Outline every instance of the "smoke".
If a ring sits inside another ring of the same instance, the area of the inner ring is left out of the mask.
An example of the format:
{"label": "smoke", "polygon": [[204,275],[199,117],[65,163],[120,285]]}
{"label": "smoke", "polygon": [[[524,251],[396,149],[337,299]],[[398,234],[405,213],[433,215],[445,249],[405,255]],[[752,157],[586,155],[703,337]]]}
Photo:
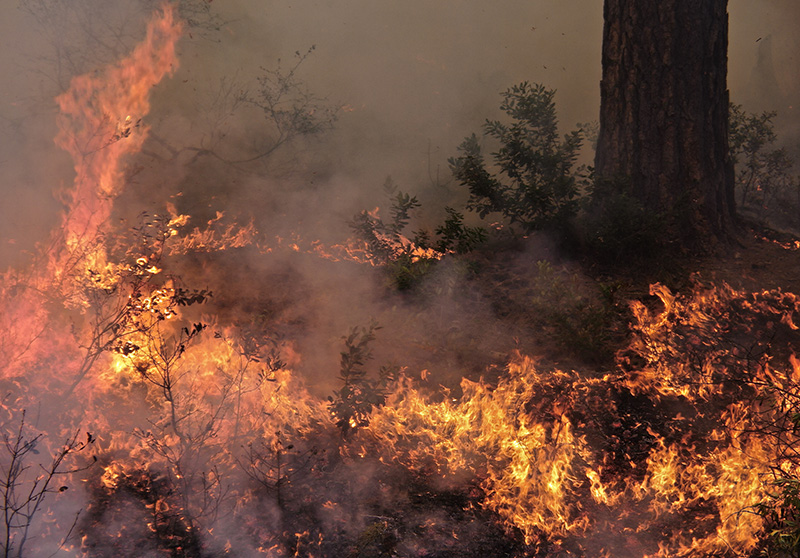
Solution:
{"label": "smoke", "polygon": [[[341,109],[335,131],[308,143],[298,142],[256,169],[256,179],[218,169],[219,176],[209,176],[202,160],[187,170],[188,153],[171,169],[145,157],[140,163],[159,178],[146,180],[149,196],[137,191],[137,198],[159,204],[162,193],[194,195],[195,206],[208,206],[212,195],[221,198],[211,210],[237,211],[256,202],[264,212],[296,212],[296,208],[273,207],[286,204],[286,193],[314,186],[314,196],[299,196],[298,205],[317,201],[332,214],[331,227],[363,208],[385,202],[373,194],[389,174],[406,190],[417,192],[449,179],[446,162],[463,136],[477,129],[486,117],[496,114],[500,91],[521,80],[540,81],[560,90],[561,117],[565,127],[594,118],[599,67],[591,60],[598,60],[599,8],[584,10],[575,18],[557,2],[506,2],[491,9],[472,3],[375,5],[351,1],[334,6],[321,2],[308,4],[237,2],[213,6],[215,21],[225,22],[218,30],[194,27],[182,42],[179,75],[159,88],[151,121],[154,136],[170,140],[171,149],[206,146],[215,132],[227,137],[219,149],[229,154],[246,152],[269,125],[252,112],[246,116],[225,114],[231,107],[217,105],[223,80],[236,91],[256,88],[256,78],[280,59],[285,67],[292,63],[294,53],[316,45],[315,53],[299,68],[298,76],[316,96]],[[4,168],[7,181],[13,203],[4,205],[3,261],[46,237],[41,230],[57,208],[50,193],[70,177],[65,156],[52,146],[53,97],[67,86],[70,78],[120,57],[134,42],[154,1],[104,3],[84,0],[70,7],[44,0],[32,0],[2,8],[6,46],[1,64],[5,76],[2,107]],[[222,130],[214,130],[213,111],[226,120]],[[29,236],[27,227],[41,219],[44,225]],[[153,144],[150,151],[166,157],[161,145]],[[62,166],[47,171],[55,160]]]}
{"label": "smoke", "polygon": [[[171,270],[187,285],[215,292],[207,307],[215,327],[268,327],[283,357],[307,381],[314,396],[325,397],[337,388],[342,337],[355,326],[379,323],[371,368],[393,363],[455,391],[462,376],[478,377],[505,363],[514,349],[542,350],[530,336],[530,326],[498,313],[498,296],[471,281],[469,273],[445,262],[427,279],[418,301],[395,291],[383,270],[353,263],[332,263],[310,251],[315,242],[329,248],[353,235],[347,222],[359,211],[380,207],[385,218],[389,202],[381,186],[389,175],[400,190],[418,196],[423,203],[411,227],[435,226],[445,204],[463,203],[464,193],[450,178],[447,162],[464,136],[479,130],[485,119],[497,117],[501,91],[521,81],[540,82],[557,91],[556,100],[563,132],[598,117],[602,3],[582,0],[505,0],[495,3],[355,0],[290,2],[186,0],[182,11],[193,18],[179,44],[179,69],[152,91],[153,110],[142,123],[150,132],[140,154],[130,156],[109,229],[122,230],[137,226],[139,214],[189,214],[188,227],[208,228],[210,222],[243,226],[252,221],[260,236],[251,246],[214,253],[199,251],[173,257]],[[24,267],[48,240],[64,206],[59,195],[74,179],[74,162],[56,146],[56,99],[76,76],[94,73],[126,54],[139,40],[156,3],[151,0],[75,0],[28,0],[0,5],[0,168],[4,200],[0,207],[0,269]],[[797,4],[791,0],[731,1],[730,84],[733,101],[745,103],[748,110],[780,110],[780,133],[796,142],[798,73]],[[265,111],[264,80],[293,85],[292,98],[305,99],[303,122],[321,122],[319,134],[290,133],[276,124],[276,116]],[[100,522],[112,538],[132,514],[146,516],[140,493],[117,501]],[[507,265],[518,273],[533,274],[536,260],[555,257],[552,246],[531,244]],[[364,492],[381,483],[366,469],[361,487]],[[269,508],[261,514],[277,525],[279,512]],[[365,527],[363,519],[349,528],[355,533]]]}
{"label": "smoke", "polygon": [[[219,106],[221,88],[252,89],[263,68],[274,68],[277,60],[290,65],[294,52],[318,47],[297,72],[310,91],[340,110],[335,130],[309,142],[296,142],[256,170],[255,180],[219,169],[219,176],[208,175],[208,165],[186,169],[189,154],[169,168],[145,157],[140,163],[160,178],[145,181],[152,207],[160,205],[163,193],[196,196],[193,208],[238,211],[256,204],[261,212],[297,213],[297,207],[286,207],[289,191],[301,207],[317,202],[331,217],[325,228],[335,227],[357,210],[385,203],[376,193],[388,174],[405,190],[423,194],[450,180],[446,162],[463,136],[477,130],[485,118],[496,116],[500,91],[525,79],[555,88],[563,130],[597,118],[602,9],[601,2],[508,1],[489,7],[472,2],[374,4],[352,0],[336,3],[232,2],[210,6],[210,15],[205,15],[183,40],[179,76],[159,88],[153,133],[171,140],[173,150],[213,142],[212,133],[224,133],[227,153],[244,152],[269,125],[251,114],[243,121],[224,113],[232,107]],[[66,7],[55,1],[28,0],[2,7],[4,47],[0,71],[5,77],[0,94],[0,129],[7,203],[3,204],[0,259],[5,267],[46,237],[48,224],[58,208],[52,194],[69,176],[67,157],[53,146],[54,96],[67,86],[70,78],[122,56],[134,43],[155,3],[148,0],[121,0],[105,3],[84,0]],[[745,103],[748,110],[779,110],[781,131],[791,135],[797,126],[792,100],[798,89],[796,4],[788,0],[757,3],[731,1],[730,82],[733,101]],[[224,130],[212,129],[226,116]],[[311,188],[313,195],[296,194]],[[151,151],[166,155],[153,144]]]}
{"label": "smoke", "polygon": [[780,113],[790,108],[790,99],[796,96],[800,81],[798,54],[797,19],[800,14],[798,3],[787,0],[773,0],[756,5],[739,0],[733,0],[730,7],[730,39],[729,56],[731,62],[729,72],[733,98],[740,98],[740,102],[753,103],[749,110],[776,110]]}
{"label": "smoke", "polygon": [[[261,212],[296,213],[296,207],[286,207],[288,191],[304,209],[310,200],[331,217],[325,228],[335,227],[355,211],[385,203],[376,192],[388,174],[405,190],[436,195],[433,185],[449,182],[446,160],[464,136],[478,129],[485,118],[496,116],[500,90],[527,79],[556,89],[560,120],[565,131],[579,122],[596,120],[600,74],[599,59],[602,25],[602,2],[506,1],[489,7],[473,2],[375,4],[352,0],[337,3],[233,2],[203,6],[208,12],[189,11],[203,2],[183,3],[196,25],[183,40],[179,75],[159,88],[155,103],[160,124],[153,127],[154,135],[172,140],[172,149],[213,143],[212,133],[224,133],[227,153],[244,152],[268,124],[251,115],[243,121],[224,113],[232,107],[219,106],[221,88],[252,89],[263,68],[274,68],[278,59],[289,65],[295,52],[318,47],[297,72],[310,91],[340,110],[335,130],[309,142],[297,142],[257,169],[255,180],[219,169],[219,176],[209,175],[207,165],[186,166],[190,153],[170,167],[145,157],[140,163],[159,178],[147,177],[149,196],[136,192],[140,202],[149,197],[151,209],[161,204],[162,194],[195,195],[194,207],[236,211],[256,205]],[[2,205],[0,256],[3,268],[19,261],[47,236],[49,224],[59,208],[51,193],[69,181],[68,158],[54,146],[54,98],[74,76],[121,57],[134,44],[155,4],[152,0],[82,1],[68,5],[50,0],[27,0],[2,6],[3,55],[0,59],[0,135],[6,203]],[[733,100],[749,110],[778,110],[781,135],[794,141],[798,122],[793,102],[798,86],[797,4],[789,0],[774,0],[757,3],[735,0],[730,3],[730,86]],[[223,130],[213,128],[227,117]],[[296,194],[311,188],[313,195]],[[151,151],[166,155],[153,144]]]}

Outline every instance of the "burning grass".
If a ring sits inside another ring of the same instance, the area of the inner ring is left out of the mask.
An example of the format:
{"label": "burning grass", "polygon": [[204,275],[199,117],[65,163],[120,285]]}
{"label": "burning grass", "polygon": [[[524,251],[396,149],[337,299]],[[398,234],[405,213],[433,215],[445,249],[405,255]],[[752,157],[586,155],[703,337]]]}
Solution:
{"label": "burning grass", "polygon": [[[537,368],[533,360],[518,354],[496,382],[463,380],[457,397],[402,374],[382,385],[382,398],[364,400],[356,425],[336,423],[342,410],[311,394],[286,365],[292,346],[273,342],[255,332],[187,322],[182,314],[206,298],[153,281],[146,296],[135,298],[117,282],[115,294],[136,308],[96,356],[76,335],[91,330],[92,319],[72,322],[89,329],[69,331],[76,348],[62,356],[63,371],[86,371],[59,383],[45,351],[28,362],[33,374],[15,374],[16,366],[4,368],[6,390],[15,394],[6,407],[6,440],[24,440],[12,431],[21,411],[50,403],[37,422],[52,425],[36,436],[58,437],[66,424],[81,425],[95,433],[95,466],[85,457],[67,469],[89,469],[69,477],[84,484],[85,508],[74,530],[73,550],[89,556],[165,554],[173,556],[213,556],[235,551],[270,556],[478,556],[492,549],[504,556],[648,556],[747,555],[763,547],[768,524],[779,520],[780,488],[795,476],[798,365],[788,350],[795,345],[797,301],[783,292],[750,293],[698,284],[692,295],[680,298],[657,284],[651,289],[661,302],[650,309],[635,302],[632,343],[619,357],[617,370],[602,374]],[[33,477],[12,478],[17,490],[35,481]],[[348,368],[363,368],[367,359],[350,359]],[[61,495],[43,491],[57,509]],[[134,283],[142,278],[134,273],[119,279]]]}

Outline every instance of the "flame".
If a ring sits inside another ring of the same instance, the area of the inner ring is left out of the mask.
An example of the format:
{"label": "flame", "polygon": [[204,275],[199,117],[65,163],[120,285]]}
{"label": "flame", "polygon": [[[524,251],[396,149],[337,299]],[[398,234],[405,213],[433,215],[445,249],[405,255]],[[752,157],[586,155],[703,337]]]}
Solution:
{"label": "flame", "polygon": [[[104,514],[114,515],[113,502],[135,516],[131,523],[170,549],[201,540],[217,540],[226,553],[235,551],[239,534],[266,556],[331,555],[326,538],[361,531],[392,538],[390,517],[365,514],[351,498],[374,471],[397,471],[430,487],[463,495],[462,512],[497,523],[531,555],[678,557],[751,554],[765,537],[768,521],[754,510],[772,497],[770,478],[798,475],[796,412],[800,403],[800,360],[793,355],[771,356],[772,337],[796,334],[800,302],[794,294],[779,291],[743,292],[726,285],[701,285],[683,297],[656,283],[649,291],[660,303],[632,302],[631,344],[619,353],[615,371],[566,371],[541,367],[529,356],[515,353],[497,381],[463,379],[457,391],[434,387],[428,369],[395,378],[369,416],[367,426],[351,420],[348,438],[338,429],[327,400],[309,390],[294,369],[303,362],[292,340],[271,336],[254,324],[230,326],[192,306],[205,295],[188,293],[167,273],[170,255],[255,246],[263,253],[283,249],[340,261],[374,264],[365,242],[328,243],[294,236],[267,243],[252,225],[229,224],[222,213],[184,235],[189,218],[168,205],[169,217],[154,217],[145,242],[117,258],[108,247],[113,199],[119,192],[125,156],[138,151],[145,138],[150,89],[176,68],[175,47],[181,28],[170,6],[164,7],[133,54],[97,75],[79,76],[57,101],[61,110],[57,142],[74,157],[76,177],[44,270],[5,274],[0,282],[2,374],[9,396],[2,404],[3,419],[37,403],[57,440],[76,424],[96,432],[100,465],[82,478],[93,503],[91,527],[102,532]],[[413,528],[455,544],[468,538],[443,515],[421,517]],[[444,254],[419,249],[401,236],[396,247],[415,258],[440,258]],[[83,549],[102,540],[101,533],[84,534]],[[315,524],[292,517],[313,507]],[[225,530],[217,525],[225,514],[238,524]],[[420,541],[413,541],[409,553],[428,554]],[[109,534],[107,541],[125,538],[127,527]]]}
{"label": "flame", "polygon": [[[217,212],[216,217],[207,221],[205,228],[195,227],[190,233],[182,235],[170,243],[169,254],[173,255],[193,253],[216,252],[248,246],[255,242],[257,235],[257,230],[252,219],[247,225],[240,226],[236,223],[223,223],[224,212]],[[170,224],[174,232],[173,236],[178,235],[178,229],[186,225],[190,217],[186,215],[178,215],[173,206],[169,208],[172,217]]]}
{"label": "flame", "polygon": [[[406,383],[370,423],[370,433],[389,450],[384,459],[399,459],[413,469],[430,471],[445,478],[457,478],[473,471],[481,471],[480,483],[486,495],[483,506],[497,513],[523,532],[529,544],[543,531],[555,537],[586,529],[586,520],[570,500],[581,481],[575,462],[588,451],[585,440],[575,435],[573,425],[557,404],[546,411],[554,418],[550,421],[537,420],[536,416],[523,411],[525,404],[536,399],[538,383],[543,380],[529,358],[522,358],[509,367],[509,379],[494,388],[479,382],[462,381],[463,394],[461,400],[432,403]],[[559,381],[571,375],[557,372],[556,377]]]}
{"label": "flame", "polygon": [[372,266],[376,265],[371,256],[366,242],[359,239],[347,239],[346,241],[328,244],[319,239],[308,240],[295,233],[288,238],[276,236],[270,241],[263,241],[258,243],[259,251],[264,254],[285,250],[306,254],[310,254],[332,262],[350,262]]}
{"label": "flame", "polygon": [[60,110],[57,144],[71,155],[74,161],[75,177],[72,188],[63,194],[67,207],[53,247],[49,271],[54,283],[59,284],[71,273],[83,274],[91,270],[103,272],[110,266],[104,249],[97,241],[107,224],[114,197],[119,193],[125,156],[139,151],[147,135],[147,126],[141,123],[150,110],[149,95],[153,87],[177,67],[175,47],[183,26],[175,19],[174,8],[169,4],[165,4],[159,17],[153,18],[148,25],[145,38],[128,57],[96,74],[92,73],[74,77],[68,90],[55,98]]}
{"label": "flame", "polygon": [[105,69],[100,75],[87,74],[73,78],[69,90],[55,98],[60,110],[58,145],[70,153],[74,159],[76,176],[72,190],[69,194],[70,208],[65,217],[63,227],[68,245],[84,238],[93,238],[108,217],[109,208],[108,200],[117,194],[121,183],[121,167],[124,155],[137,152],[143,144],[147,129],[141,122],[150,110],[149,95],[151,88],[177,68],[175,45],[181,34],[181,25],[175,18],[173,6],[165,3],[160,17],[151,20],[144,39],[129,56],[113,66]]}
{"label": "flame", "polygon": [[[747,294],[724,285],[718,288],[699,287],[691,298],[679,298],[659,284],[650,291],[662,301],[663,309],[653,312],[640,303],[633,303],[635,337],[629,349],[645,359],[645,365],[597,379],[560,371],[539,372],[528,357],[519,357],[509,366],[508,375],[495,386],[463,380],[461,399],[433,402],[405,380],[370,421],[369,432],[385,462],[397,461],[425,476],[433,475],[458,484],[471,477],[482,486],[482,507],[493,511],[534,545],[549,541],[587,541],[594,536],[612,546],[586,546],[601,555],[614,555],[614,545],[642,548],[640,556],[674,557],[752,551],[765,527],[762,516],[753,512],[766,496],[771,467],[783,460],[774,439],[756,425],[770,425],[787,406],[780,403],[766,409],[757,397],[742,401],[730,394],[731,370],[737,369],[727,351],[713,346],[736,326],[752,333],[752,324],[726,324],[726,320],[764,316],[792,331],[798,306],[795,295],[775,291]],[[679,413],[669,419],[668,426],[635,424],[626,433],[646,450],[643,461],[612,465],[603,446],[620,438],[612,434],[598,447],[598,432],[584,421],[596,421],[578,406],[591,401],[590,412],[620,416],[621,410],[603,396],[628,393],[646,406],[683,405],[697,417],[689,420]],[[780,371],[760,365],[751,381],[761,387],[772,386],[784,398],[797,392],[798,360],[792,356],[790,370]],[[677,517],[689,518],[697,527],[682,523],[682,529],[660,540],[651,533]],[[706,419],[718,427],[701,439],[693,432]],[[783,430],[787,446],[796,443],[792,429]],[[685,345],[699,349],[697,354],[686,353]]]}
{"label": "flame", "polygon": [[[127,265],[109,262],[101,239],[111,211],[113,197],[118,193],[124,155],[139,151],[147,130],[141,123],[149,109],[148,95],[152,87],[176,67],[175,44],[180,35],[181,25],[175,20],[173,8],[166,4],[160,16],[149,23],[145,40],[126,58],[101,72],[74,77],[67,91],[56,98],[60,111],[57,144],[72,154],[76,174],[72,188],[63,195],[67,206],[60,226],[55,231],[47,263],[38,265],[27,275],[10,272],[3,276],[0,291],[3,310],[0,314],[0,325],[3,331],[2,347],[9,358],[3,369],[4,374],[13,375],[43,357],[48,348],[40,345],[45,333],[52,326],[46,306],[54,298],[68,307],[86,310],[89,304],[84,289],[113,289],[120,270]],[[54,355],[68,353],[50,342],[52,363],[62,360]],[[69,339],[59,334],[58,339]]]}

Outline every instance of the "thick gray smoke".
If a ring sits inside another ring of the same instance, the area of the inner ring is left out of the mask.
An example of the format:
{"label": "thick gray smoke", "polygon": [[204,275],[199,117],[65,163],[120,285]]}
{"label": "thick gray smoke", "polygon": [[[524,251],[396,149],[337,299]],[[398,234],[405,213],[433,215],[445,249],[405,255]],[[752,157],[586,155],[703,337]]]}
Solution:
{"label": "thick gray smoke", "polygon": [[738,0],[731,3],[730,81],[733,101],[744,105],[745,109],[752,112],[777,111],[776,128],[780,142],[797,159],[800,153],[800,43],[798,28],[800,17],[800,4],[791,0],[775,0],[757,3]]}

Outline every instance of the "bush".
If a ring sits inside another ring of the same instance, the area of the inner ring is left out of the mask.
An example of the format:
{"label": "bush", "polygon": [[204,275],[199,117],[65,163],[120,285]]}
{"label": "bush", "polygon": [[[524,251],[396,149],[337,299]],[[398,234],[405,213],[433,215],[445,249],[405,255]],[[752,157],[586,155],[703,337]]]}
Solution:
{"label": "bush", "polygon": [[729,146],[736,167],[735,184],[739,209],[761,220],[777,218],[792,225],[797,226],[797,214],[800,207],[800,179],[792,174],[795,162],[784,148],[774,148],[777,138],[774,129],[773,119],[777,116],[777,112],[764,112],[760,114],[751,114],[744,111],[741,106],[732,104],[730,110]]}
{"label": "bush", "polygon": [[365,211],[360,212],[350,221],[350,225],[358,237],[366,243],[369,256],[374,264],[379,265],[387,269],[395,286],[401,290],[411,289],[419,278],[427,274],[435,263],[447,254],[467,254],[486,240],[486,233],[482,228],[465,226],[463,214],[450,207],[445,207],[447,217],[443,223],[436,227],[433,234],[423,229],[406,234],[410,219],[410,213],[421,205],[416,197],[397,190],[391,180],[387,179],[384,189],[391,198],[390,221],[386,222],[375,214]]}
{"label": "bush", "polygon": [[548,261],[537,261],[537,275],[533,280],[534,294],[532,305],[544,326],[551,330],[556,341],[586,363],[601,364],[611,362],[615,354],[625,337],[628,315],[617,299],[618,284],[600,284],[598,293],[588,293],[578,285],[576,279],[558,271]]}
{"label": "bush", "polygon": [[580,177],[573,168],[582,143],[581,131],[573,131],[559,141],[554,96],[555,92],[541,85],[524,82],[504,92],[501,108],[514,122],[510,125],[487,120],[482,133],[499,143],[499,147],[492,155],[492,165],[486,164],[477,135],[473,134],[465,139],[459,147],[460,155],[449,160],[452,172],[458,181],[469,189],[470,195],[467,207],[483,217],[498,212],[527,231],[546,228],[561,228],[577,213]]}
{"label": "bush", "polygon": [[632,192],[629,184],[622,181],[596,181],[591,191],[591,197],[579,222],[582,242],[585,251],[591,259],[605,265],[611,265],[617,267],[626,267],[659,257],[667,246],[662,241],[661,233],[668,222],[668,216],[649,212]]}
{"label": "bush", "polygon": [[769,485],[771,489],[766,500],[756,507],[755,511],[767,521],[766,537],[764,543],[764,547],[758,555],[763,558],[800,558],[800,479],[782,472]]}
{"label": "bush", "polygon": [[350,430],[368,425],[370,414],[374,408],[385,404],[387,384],[394,379],[398,368],[384,366],[379,369],[378,377],[374,379],[370,378],[365,368],[366,362],[372,359],[370,345],[375,339],[375,333],[380,327],[373,323],[367,328],[353,328],[348,336],[344,337],[345,350],[340,353],[340,378],[343,387],[334,392],[335,397],[329,397],[329,407],[337,426],[345,436]]}

